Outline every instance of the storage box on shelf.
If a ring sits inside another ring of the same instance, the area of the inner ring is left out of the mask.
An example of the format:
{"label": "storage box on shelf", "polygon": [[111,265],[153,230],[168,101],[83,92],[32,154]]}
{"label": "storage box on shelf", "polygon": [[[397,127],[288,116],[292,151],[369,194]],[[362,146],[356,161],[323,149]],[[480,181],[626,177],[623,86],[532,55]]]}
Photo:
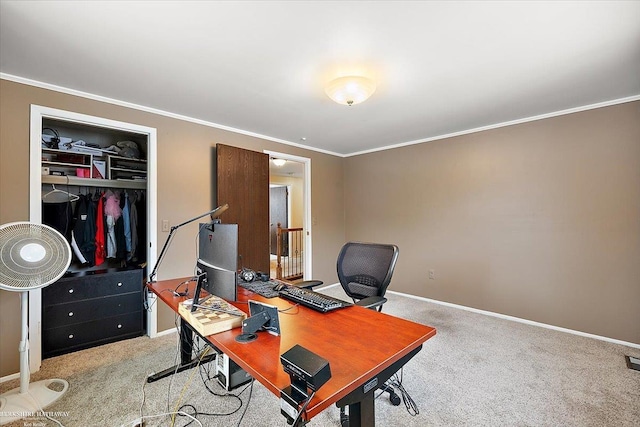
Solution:
{"label": "storage box on shelf", "polygon": [[63,150],[46,148],[42,148],[42,168],[49,168],[47,175],[58,176],[73,176],[85,178],[92,178],[93,155],[89,154],[79,153],[67,150]]}
{"label": "storage box on shelf", "polygon": [[147,164],[146,160],[136,159],[112,155],[107,156],[107,163],[108,179],[115,180],[119,180],[146,181],[147,171]]}

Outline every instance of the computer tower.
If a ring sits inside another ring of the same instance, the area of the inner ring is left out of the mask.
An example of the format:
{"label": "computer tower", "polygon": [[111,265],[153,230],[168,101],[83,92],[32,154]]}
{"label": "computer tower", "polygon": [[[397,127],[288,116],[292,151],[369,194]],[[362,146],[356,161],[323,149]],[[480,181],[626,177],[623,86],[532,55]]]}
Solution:
{"label": "computer tower", "polygon": [[217,378],[219,383],[228,391],[247,383],[252,379],[251,376],[225,354],[222,353],[217,355],[216,368]]}

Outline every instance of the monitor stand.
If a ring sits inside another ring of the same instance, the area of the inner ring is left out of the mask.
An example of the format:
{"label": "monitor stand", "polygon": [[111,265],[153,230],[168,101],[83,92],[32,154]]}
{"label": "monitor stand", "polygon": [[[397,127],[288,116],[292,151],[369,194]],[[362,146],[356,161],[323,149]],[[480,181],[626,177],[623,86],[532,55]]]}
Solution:
{"label": "monitor stand", "polygon": [[257,339],[257,334],[255,333],[269,322],[270,318],[266,312],[260,312],[255,315],[250,317],[246,319],[242,322],[242,331],[243,333],[235,338],[238,342],[242,343],[246,343],[251,342]]}

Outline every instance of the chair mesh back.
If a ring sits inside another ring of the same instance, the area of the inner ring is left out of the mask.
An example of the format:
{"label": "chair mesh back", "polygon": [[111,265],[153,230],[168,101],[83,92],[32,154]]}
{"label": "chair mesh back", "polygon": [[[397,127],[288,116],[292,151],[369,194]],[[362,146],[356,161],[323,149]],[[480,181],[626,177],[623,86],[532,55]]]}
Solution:
{"label": "chair mesh back", "polygon": [[345,291],[351,298],[358,299],[370,296],[383,296],[390,282],[397,258],[398,249],[395,245],[349,242],[343,246],[338,259],[337,267],[339,280]]}

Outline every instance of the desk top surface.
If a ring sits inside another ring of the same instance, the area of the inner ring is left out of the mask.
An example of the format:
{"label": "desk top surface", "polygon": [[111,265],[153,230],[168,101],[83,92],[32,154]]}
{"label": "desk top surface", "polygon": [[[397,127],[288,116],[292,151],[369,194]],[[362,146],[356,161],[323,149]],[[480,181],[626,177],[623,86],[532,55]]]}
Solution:
{"label": "desk top surface", "polygon": [[[238,286],[238,300],[232,304],[248,313],[248,300],[255,300],[276,306],[281,310],[290,309],[279,313],[281,336],[275,336],[265,332],[259,332],[257,340],[249,343],[239,343],[234,338],[242,332],[240,328],[234,329],[205,337],[212,344],[227,355],[274,394],[280,397],[280,390],[290,385],[289,375],[284,373],[279,356],[297,344],[329,361],[331,379],[319,389],[307,408],[307,419],[311,418],[364,384],[368,380],[406,355],[437,333],[434,328],[358,306],[351,306],[324,314],[302,306],[293,307],[291,302],[281,298],[266,298]],[[185,278],[148,283],[148,288],[177,313],[179,303],[188,297],[176,297],[171,293]],[[192,293],[194,284],[189,287]]]}

